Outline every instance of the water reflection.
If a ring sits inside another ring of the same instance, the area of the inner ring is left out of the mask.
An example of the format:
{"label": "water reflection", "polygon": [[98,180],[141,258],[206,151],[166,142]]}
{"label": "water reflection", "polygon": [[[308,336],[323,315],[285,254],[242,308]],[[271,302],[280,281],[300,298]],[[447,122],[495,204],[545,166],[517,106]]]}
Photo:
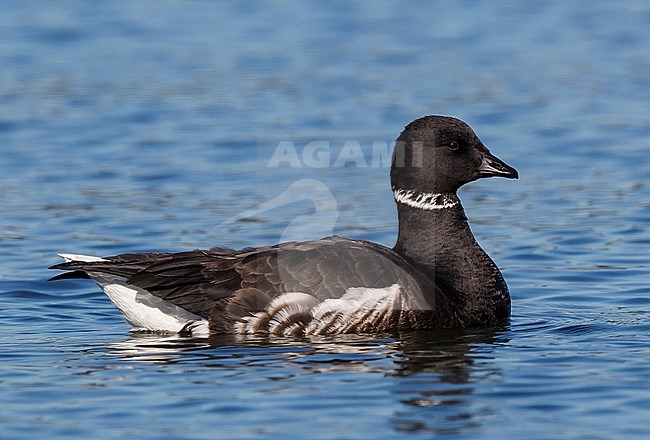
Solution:
{"label": "water reflection", "polygon": [[303,365],[307,368],[312,361],[320,363],[325,360],[342,365],[349,365],[349,370],[354,371],[361,366],[358,361],[389,357],[392,361],[384,371],[388,374],[396,376],[407,376],[415,373],[430,372],[444,374],[445,380],[452,382],[464,382],[467,378],[462,367],[471,366],[484,350],[488,354],[493,344],[508,342],[503,329],[493,328],[472,331],[420,332],[374,335],[373,339],[365,335],[316,336],[307,338],[299,338],[271,336],[221,335],[208,338],[190,338],[177,335],[138,332],[134,332],[125,340],[109,344],[109,354],[126,361],[142,361],[172,363],[190,355],[201,355],[207,358],[221,358],[223,354],[232,355],[234,350],[241,355],[255,356],[265,349],[278,353],[283,351],[286,361]]}
{"label": "water reflection", "polygon": [[118,356],[121,360],[130,361],[161,362],[163,363],[172,362],[175,360],[183,358],[187,352],[211,347],[210,340],[186,338],[175,334],[171,335],[140,332],[135,332],[128,338],[123,341],[112,343],[108,345],[110,355]]}
{"label": "water reflection", "polygon": [[[508,342],[509,331],[506,327],[475,331],[420,332],[397,335],[381,335],[370,339],[366,336],[352,335],[298,339],[293,338],[222,336],[205,339],[193,339],[166,335],[136,334],[109,347],[109,353],[124,361],[192,365],[192,371],[219,368],[276,382],[301,377],[313,382],[320,391],[318,399],[330,398],[334,388],[348,387],[338,381],[336,374],[341,373],[348,379],[358,373],[358,380],[365,384],[378,374],[377,386],[396,409],[387,421],[395,431],[402,433],[415,433],[456,434],[478,428],[484,418],[498,411],[487,404],[489,400],[476,398],[476,392],[490,380],[499,380],[501,373],[492,361],[495,348]],[[326,373],[309,379],[310,374]],[[270,394],[269,399],[278,398],[277,394]],[[295,385],[286,384],[286,390]],[[283,392],[275,388],[273,393]]]}
{"label": "water reflection", "polygon": [[[392,422],[394,430],[402,433],[417,432],[428,432],[438,435],[451,435],[476,429],[481,425],[481,420],[497,411],[484,400],[475,396],[476,390],[487,386],[483,382],[501,377],[500,369],[492,363],[494,350],[497,346],[508,342],[508,330],[504,327],[471,332],[452,332],[441,335],[433,335],[425,333],[414,333],[401,340],[399,368],[393,373],[401,379],[396,382],[394,394],[403,405],[394,415]],[[478,402],[484,402],[483,407]]]}

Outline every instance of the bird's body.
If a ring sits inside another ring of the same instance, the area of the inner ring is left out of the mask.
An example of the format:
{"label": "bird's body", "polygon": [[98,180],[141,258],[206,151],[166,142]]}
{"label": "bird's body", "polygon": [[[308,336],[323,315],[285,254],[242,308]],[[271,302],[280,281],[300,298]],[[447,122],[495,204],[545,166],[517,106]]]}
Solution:
{"label": "bird's body", "polygon": [[394,154],[391,178],[399,216],[399,233],[396,245],[391,249],[375,243],[334,236],[319,240],[283,243],[273,246],[235,250],[223,248],[175,253],[124,254],[105,258],[64,255],[66,262],[53,267],[70,271],[55,278],[89,277],[98,283],[135,329],[182,332],[198,335],[221,333],[266,333],[292,335],[451,328],[492,325],[510,316],[510,299],[506,284],[498,268],[475,241],[456,192],[463,184],[481,177],[497,175],[517,178],[516,171],[490,154],[467,125],[454,118],[428,116],[417,120],[408,125],[399,137]]}

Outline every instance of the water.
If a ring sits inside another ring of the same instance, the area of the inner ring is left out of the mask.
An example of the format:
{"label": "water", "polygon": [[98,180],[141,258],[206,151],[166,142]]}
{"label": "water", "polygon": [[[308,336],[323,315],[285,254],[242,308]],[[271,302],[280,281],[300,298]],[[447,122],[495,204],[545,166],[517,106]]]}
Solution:
{"label": "water", "polygon": [[[477,1],[408,5],[400,2],[338,3],[112,2],[5,2],[0,17],[0,259],[0,437],[5,438],[287,438],[647,438],[650,403],[650,284],[648,248],[650,241],[650,159],[650,9],[646,2],[548,2],[541,4]],[[204,248],[217,244],[239,247],[335,233],[393,245],[397,222],[381,151],[411,119],[430,113],[454,115],[468,121],[494,153],[520,170],[520,181],[492,179],[474,183],[460,193],[477,238],[503,270],[513,297],[513,321],[498,329],[302,339],[197,340],[133,333],[95,285],[84,281],[46,282],[58,251],[104,255],[123,252]],[[280,145],[293,147],[297,156],[269,167]],[[330,157],[306,154],[316,141]]]}

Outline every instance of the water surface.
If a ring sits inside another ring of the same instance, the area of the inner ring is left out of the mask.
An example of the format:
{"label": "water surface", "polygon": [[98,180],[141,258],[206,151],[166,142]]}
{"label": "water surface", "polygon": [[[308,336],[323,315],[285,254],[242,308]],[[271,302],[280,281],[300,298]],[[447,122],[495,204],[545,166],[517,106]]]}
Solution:
{"label": "water surface", "polygon": [[[407,5],[400,2],[340,3],[172,3],[119,1],[107,3],[5,3],[0,19],[0,287],[0,438],[15,438],[295,438],[647,438],[650,403],[650,277],[649,273],[650,176],[650,9],[644,1],[623,4],[556,2],[540,4],[474,1]],[[302,339],[221,337],[206,340],[133,333],[95,285],[82,281],[46,282],[58,251],[102,255],[146,250],[173,251],[223,245],[237,247],[337,234],[393,245],[396,235],[396,217],[382,151],[411,119],[427,114],[447,114],[465,119],[494,153],[520,170],[521,180],[490,179],[471,184],[460,193],[476,237],[505,273],[513,299],[513,320],[501,328]],[[330,159],[315,163],[304,151],[311,142],[324,142]],[[294,147],[299,162],[272,163],[279,144]]]}

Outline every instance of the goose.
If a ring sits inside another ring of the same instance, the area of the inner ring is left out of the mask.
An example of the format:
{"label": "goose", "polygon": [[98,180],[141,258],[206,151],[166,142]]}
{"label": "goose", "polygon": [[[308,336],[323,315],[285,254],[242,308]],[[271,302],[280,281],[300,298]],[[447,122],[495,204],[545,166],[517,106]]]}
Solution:
{"label": "goose", "polygon": [[90,278],[102,289],[135,331],[171,332],[193,337],[204,337],[224,333],[250,335],[264,334],[293,336],[384,332],[494,326],[510,317],[511,302],[508,287],[498,267],[476,241],[457,193],[460,187],[477,179],[497,176],[517,179],[518,171],[490,153],[468,124],[456,118],[432,115],[419,118],[408,124],[396,140],[390,172],[391,184],[398,214],[398,238],[392,248],[368,241],[334,236],[314,240],[286,242],[268,246],[234,249],[222,247],[173,253],[128,253],[105,257],[59,254],[65,261],[50,268],[67,271],[50,279]]}

